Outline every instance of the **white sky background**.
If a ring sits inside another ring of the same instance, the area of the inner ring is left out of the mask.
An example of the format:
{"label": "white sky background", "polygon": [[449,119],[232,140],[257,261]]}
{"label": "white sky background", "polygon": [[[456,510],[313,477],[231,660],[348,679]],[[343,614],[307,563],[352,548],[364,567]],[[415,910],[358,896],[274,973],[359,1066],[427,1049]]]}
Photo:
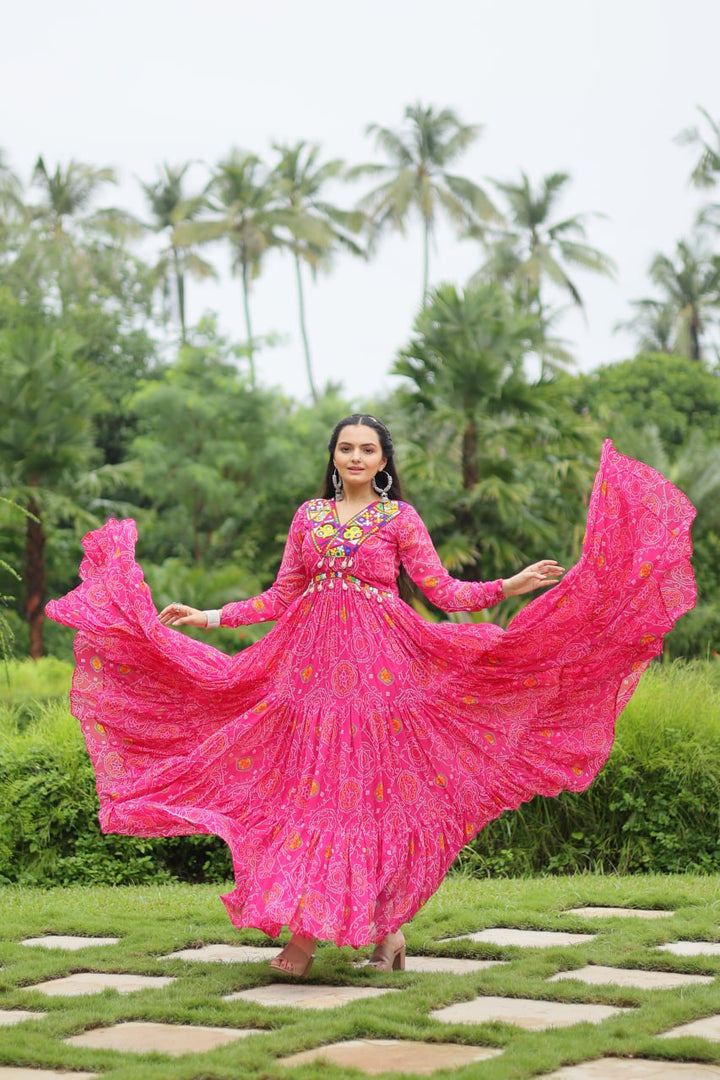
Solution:
{"label": "white sky background", "polygon": [[[652,293],[645,272],[655,251],[672,252],[677,239],[689,233],[700,198],[687,184],[696,151],[672,142],[679,130],[700,121],[697,104],[720,115],[717,44],[720,39],[720,4],[713,0],[370,0],[354,4],[323,0],[5,0],[0,11],[4,55],[0,72],[0,145],[26,180],[39,151],[50,169],[71,159],[118,168],[122,186],[104,199],[142,214],[143,202],[135,177],[152,180],[159,162],[218,161],[234,146],[267,154],[272,141],[320,141],[324,157],[342,156],[350,163],[380,159],[363,129],[371,122],[398,128],[407,103],[454,108],[462,122],[485,124],[483,136],[453,170],[482,183],[488,177],[516,180],[523,168],[535,183],[550,171],[567,170],[573,178],[557,216],[597,210],[608,216],[590,223],[588,239],[619,264],[615,282],[577,271],[576,277],[586,304],[588,324],[571,312],[558,328],[573,344],[582,370],[632,354],[632,339],[611,329],[629,315],[628,300]],[[417,221],[405,237],[387,236],[371,263],[340,255],[331,274],[307,286],[308,327],[318,383],[341,381],[349,394],[361,397],[388,389],[395,381],[386,374],[395,352],[408,339],[421,288],[421,231]],[[307,392],[299,333],[292,261],[274,253],[253,289],[252,310],[255,333],[279,332],[285,342],[258,357],[259,379],[303,398]],[[209,309],[219,312],[221,328],[238,341],[244,337],[240,284],[224,271],[220,284],[188,284],[190,322]],[[480,249],[440,228],[430,281],[463,283],[480,262]],[[220,247],[205,250],[219,268],[225,264]],[[355,191],[347,188],[334,197],[349,206]],[[200,166],[190,179],[205,179]]]}

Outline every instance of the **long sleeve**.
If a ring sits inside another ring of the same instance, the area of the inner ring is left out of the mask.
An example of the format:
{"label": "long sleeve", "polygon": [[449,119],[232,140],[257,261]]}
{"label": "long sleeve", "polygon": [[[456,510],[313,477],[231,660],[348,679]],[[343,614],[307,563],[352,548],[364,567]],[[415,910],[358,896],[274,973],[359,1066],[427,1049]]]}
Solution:
{"label": "long sleeve", "polygon": [[221,611],[221,626],[230,628],[277,619],[303,591],[307,583],[307,577],[302,558],[302,522],[304,518],[304,506],[301,506],[293,518],[280,567],[275,581],[271,587],[259,595],[245,600],[224,605]]}
{"label": "long sleeve", "polygon": [[459,580],[452,577],[443,566],[424,523],[413,507],[406,505],[398,521],[398,542],[400,559],[411,578],[433,604],[444,611],[470,611],[479,610],[492,606],[504,598],[501,579],[489,582]]}

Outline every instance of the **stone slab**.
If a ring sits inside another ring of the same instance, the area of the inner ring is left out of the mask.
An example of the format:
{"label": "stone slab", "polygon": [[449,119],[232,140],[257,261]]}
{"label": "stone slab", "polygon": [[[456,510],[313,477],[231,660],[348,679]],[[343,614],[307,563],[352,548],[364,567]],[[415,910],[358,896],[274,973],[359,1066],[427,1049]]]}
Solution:
{"label": "stone slab", "polygon": [[25,939],[21,941],[21,945],[32,947],[42,947],[52,949],[63,949],[73,951],[81,950],[85,948],[117,944],[121,940],[117,937],[86,937],[70,935],[47,935],[47,936]]}
{"label": "stone slab", "polygon": [[349,986],[334,986],[314,984],[294,984],[272,983],[265,986],[248,989],[225,996],[222,1000],[229,1001],[243,1000],[270,1007],[291,1007],[307,1009],[323,1009],[334,1008],[363,999],[375,998],[390,993],[398,993],[397,989]]}
{"label": "stone slab", "polygon": [[[479,960],[463,958],[416,956],[407,956],[405,971],[409,973],[445,973],[462,975],[506,964],[506,961],[484,960]],[[367,967],[367,961],[357,966],[362,967]]]}
{"label": "stone slab", "polygon": [[670,1038],[686,1036],[698,1036],[713,1041],[720,1041],[720,1014],[717,1014],[687,1023],[672,1029],[662,1034],[660,1038]]}
{"label": "stone slab", "polygon": [[670,1061],[654,1061],[646,1059],[604,1058],[578,1065],[566,1066],[557,1071],[543,1076],[541,1080],[720,1080],[720,1066]]}
{"label": "stone slab", "polygon": [[45,1017],[47,1013],[17,1009],[0,1009],[0,1026],[9,1026],[29,1020],[40,1019]]}
{"label": "stone slab", "polygon": [[145,1053],[156,1052],[175,1057],[193,1053],[203,1053],[258,1033],[258,1029],[241,1029],[145,1022],[124,1022],[108,1027],[98,1028],[64,1039],[68,1045],[115,1050],[133,1053]]}
{"label": "stone slab", "polygon": [[160,957],[161,960],[178,959],[191,962],[235,963],[259,962],[268,961],[280,951],[278,946],[234,946],[223,944],[212,944],[203,947],[185,949]]}
{"label": "stone slab", "polygon": [[352,1068],[369,1075],[378,1075],[389,1072],[398,1073],[406,1072],[414,1075],[429,1076],[441,1069],[457,1068],[498,1056],[502,1050],[445,1043],[441,1044],[406,1040],[385,1040],[363,1039],[337,1043],[302,1052],[280,1060],[280,1064],[292,1066],[316,1062],[328,1062],[341,1067]]}
{"label": "stone slab", "polygon": [[101,1074],[73,1071],[56,1071],[44,1069],[10,1066],[1,1066],[0,1071],[0,1080],[93,1080]]}
{"label": "stone slab", "polygon": [[122,994],[148,989],[165,987],[177,980],[172,977],[150,976],[131,974],[123,974],[88,972],[82,972],[65,977],[47,981],[24,988],[52,996],[81,996],[101,993],[107,989],[112,989]]}
{"label": "stone slab", "polygon": [[656,947],[661,950],[672,953],[676,955],[685,956],[705,955],[712,956],[720,956],[720,942],[694,941],[685,941],[680,940]]}
{"label": "stone slab", "polygon": [[444,939],[443,941],[467,940],[504,946],[535,947],[554,947],[578,944],[594,940],[596,935],[566,932],[562,931],[547,931],[497,927],[492,927],[481,931]]}
{"label": "stone slab", "polygon": [[564,1027],[584,1022],[598,1023],[613,1015],[629,1011],[618,1007],[592,1004],[575,1004],[531,999],[482,996],[469,1001],[458,1003],[430,1012],[431,1018],[447,1023],[479,1024],[497,1021],[536,1031],[554,1027]]}
{"label": "stone slab", "polygon": [[674,916],[675,911],[662,909],[643,909],[616,907],[587,906],[567,910],[563,914],[573,914],[587,918],[599,918],[634,917],[646,919],[654,919]]}
{"label": "stone slab", "polygon": [[560,972],[546,980],[552,982],[573,979],[592,985],[613,985],[653,990],[670,989],[692,984],[713,983],[713,976],[707,976],[636,969],[610,967],[598,965],[589,965],[579,969]]}

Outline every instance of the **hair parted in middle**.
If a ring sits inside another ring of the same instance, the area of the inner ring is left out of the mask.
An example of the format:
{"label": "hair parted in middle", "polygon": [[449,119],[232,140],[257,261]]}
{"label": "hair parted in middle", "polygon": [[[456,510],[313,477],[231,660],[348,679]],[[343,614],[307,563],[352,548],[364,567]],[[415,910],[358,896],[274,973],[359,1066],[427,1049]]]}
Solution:
{"label": "hair parted in middle", "polygon": [[384,471],[390,476],[392,483],[387,492],[389,498],[393,500],[402,500],[403,496],[400,482],[394,461],[394,448],[390,432],[384,424],[372,415],[360,413],[354,413],[342,419],[335,425],[328,444],[329,459],[321,493],[322,498],[330,499],[336,496],[332,478],[335,467],[334,462],[334,454],[341,431],[344,427],[363,425],[371,428],[377,433],[383,455],[387,459]]}

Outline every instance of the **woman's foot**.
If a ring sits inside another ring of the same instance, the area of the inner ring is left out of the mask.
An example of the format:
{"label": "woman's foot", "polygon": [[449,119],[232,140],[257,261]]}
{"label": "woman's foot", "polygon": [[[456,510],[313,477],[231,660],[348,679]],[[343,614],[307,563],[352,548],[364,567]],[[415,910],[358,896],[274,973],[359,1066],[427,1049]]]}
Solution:
{"label": "woman's foot", "polygon": [[298,978],[308,976],[315,957],[315,939],[307,938],[297,935],[293,935],[290,941],[281,952],[270,961],[270,967],[274,970]]}
{"label": "woman's foot", "polygon": [[406,945],[404,937],[401,931],[387,935],[376,945],[368,965],[380,971],[405,970]]}

